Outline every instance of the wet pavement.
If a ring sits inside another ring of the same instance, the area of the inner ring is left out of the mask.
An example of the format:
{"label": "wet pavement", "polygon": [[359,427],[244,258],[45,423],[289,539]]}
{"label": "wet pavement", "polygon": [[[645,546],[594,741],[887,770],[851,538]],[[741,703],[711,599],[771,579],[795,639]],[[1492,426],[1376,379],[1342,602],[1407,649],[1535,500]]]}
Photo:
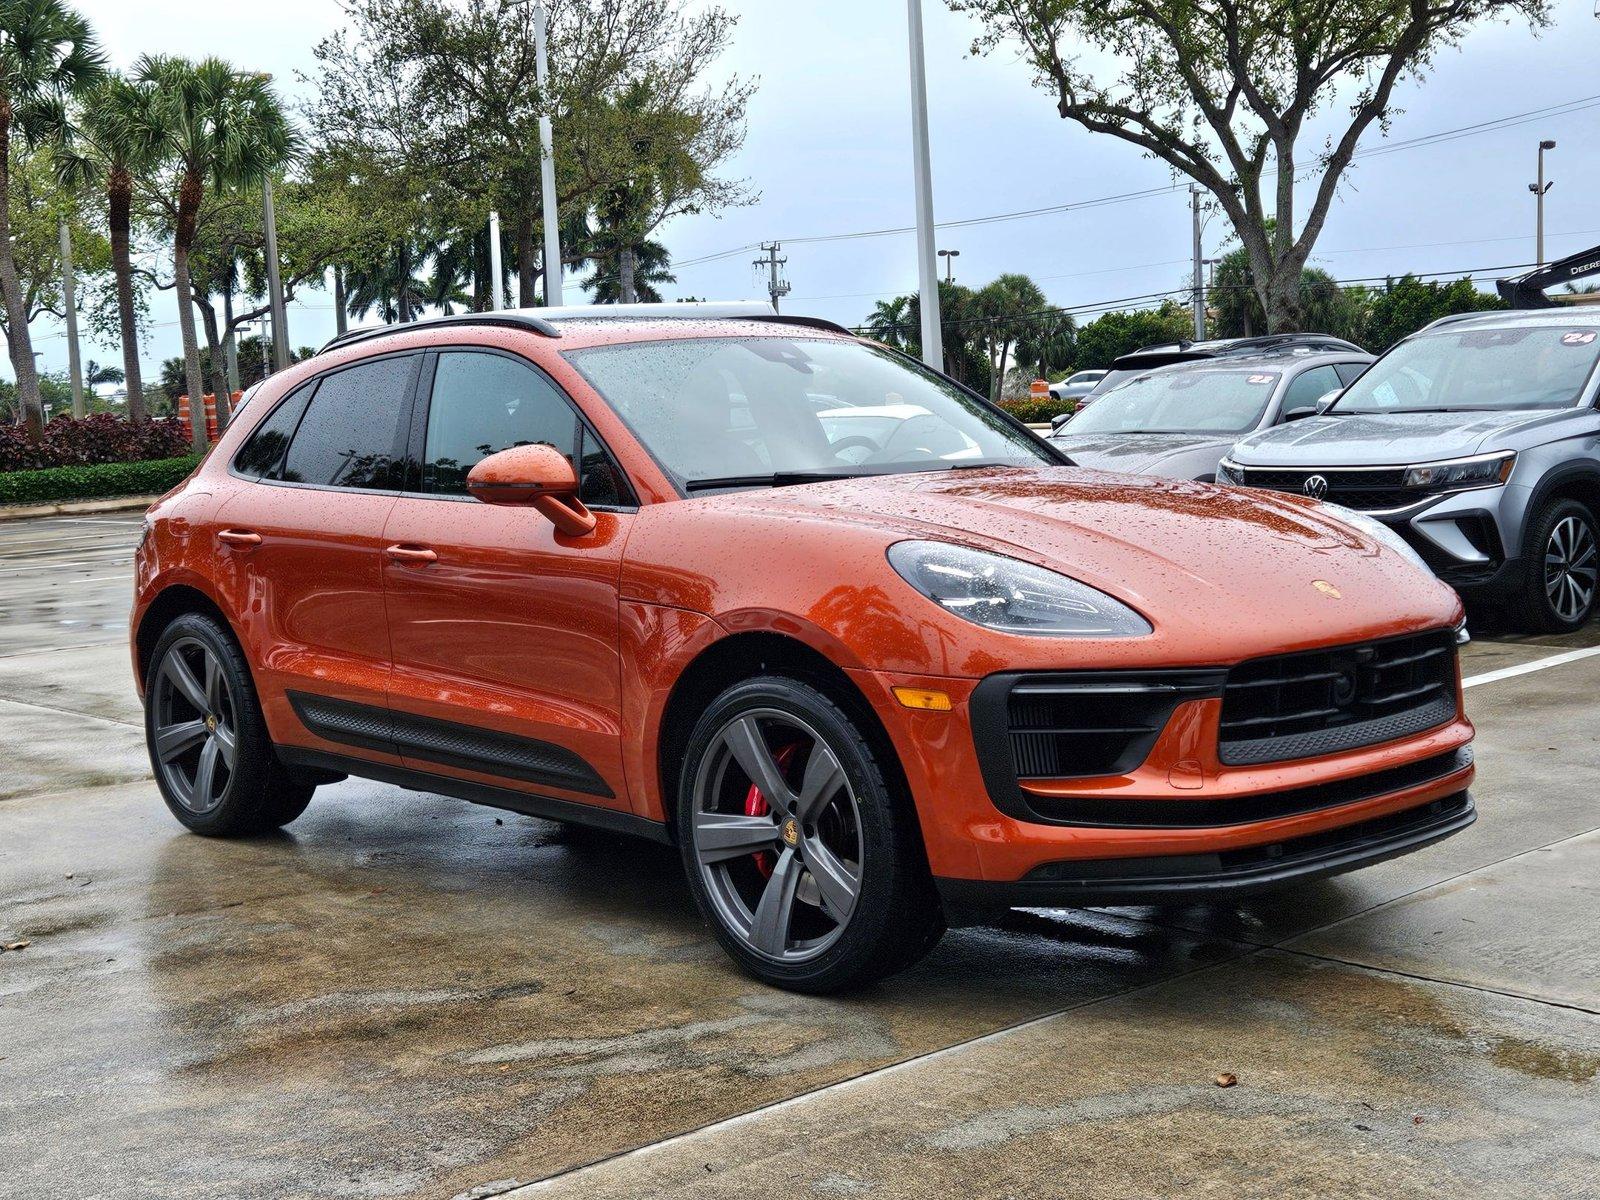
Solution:
{"label": "wet pavement", "polygon": [[[31,942],[0,961],[0,1197],[453,1197],[467,1194],[928,1196],[1600,1195],[1600,687],[1600,655],[1472,687],[1468,704],[1480,727],[1479,823],[1458,838],[1368,871],[1242,904],[1016,914],[1007,929],[954,931],[922,966],[857,997],[822,1000],[768,991],[733,971],[696,919],[673,851],[356,780],[321,789],[309,812],[280,836],[227,843],[187,836],[165,812],[149,778],[123,637],[135,516],[0,524],[0,943]],[[1598,625],[1574,639],[1481,638],[1466,653],[1470,677],[1600,643]]]}

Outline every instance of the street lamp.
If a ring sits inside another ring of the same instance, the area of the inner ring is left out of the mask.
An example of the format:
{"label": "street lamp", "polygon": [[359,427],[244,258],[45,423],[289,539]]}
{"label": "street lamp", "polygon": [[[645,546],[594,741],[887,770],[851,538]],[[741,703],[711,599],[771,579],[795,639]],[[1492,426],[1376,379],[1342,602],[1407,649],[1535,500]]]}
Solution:
{"label": "street lamp", "polygon": [[946,283],[953,283],[953,260],[960,255],[960,250],[946,250],[942,249],[937,251],[939,257],[945,259],[946,273]]}
{"label": "street lamp", "polygon": [[1538,143],[1537,170],[1537,183],[1528,184],[1529,190],[1536,195],[1536,266],[1543,266],[1545,261],[1544,242],[1544,196],[1553,185],[1553,181],[1546,182],[1544,170],[1544,151],[1555,149],[1557,143],[1553,140],[1544,139]]}

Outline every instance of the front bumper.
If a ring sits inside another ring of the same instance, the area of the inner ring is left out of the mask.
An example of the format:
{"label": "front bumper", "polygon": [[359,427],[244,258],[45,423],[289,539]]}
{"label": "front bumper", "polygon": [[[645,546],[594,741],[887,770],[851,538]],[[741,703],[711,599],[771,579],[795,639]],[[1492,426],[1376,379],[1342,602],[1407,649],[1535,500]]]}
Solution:
{"label": "front bumper", "polygon": [[1329,830],[1235,850],[1138,858],[1058,861],[1039,865],[1018,881],[1002,881],[935,878],[951,924],[975,923],[995,909],[1153,903],[1224,897],[1332,876],[1415,851],[1465,829],[1476,820],[1476,809],[1466,790],[1418,806]]}

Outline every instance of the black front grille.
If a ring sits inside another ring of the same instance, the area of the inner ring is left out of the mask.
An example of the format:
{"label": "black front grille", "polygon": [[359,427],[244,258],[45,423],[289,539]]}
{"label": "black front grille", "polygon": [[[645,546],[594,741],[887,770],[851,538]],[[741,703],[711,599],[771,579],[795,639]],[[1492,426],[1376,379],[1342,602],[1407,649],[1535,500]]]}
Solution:
{"label": "black front grille", "polygon": [[1218,757],[1231,766],[1318,756],[1405,737],[1444,724],[1456,715],[1455,631],[1437,630],[1370,643],[1256,660],[1236,666],[1228,674],[1221,715]]}
{"label": "black front grille", "polygon": [[1237,468],[1241,484],[1300,495],[1311,495],[1306,489],[1307,480],[1320,476],[1327,486],[1317,498],[1362,511],[1386,510],[1407,507],[1425,498],[1425,493],[1403,486],[1404,468],[1389,468],[1365,470],[1338,470]]}

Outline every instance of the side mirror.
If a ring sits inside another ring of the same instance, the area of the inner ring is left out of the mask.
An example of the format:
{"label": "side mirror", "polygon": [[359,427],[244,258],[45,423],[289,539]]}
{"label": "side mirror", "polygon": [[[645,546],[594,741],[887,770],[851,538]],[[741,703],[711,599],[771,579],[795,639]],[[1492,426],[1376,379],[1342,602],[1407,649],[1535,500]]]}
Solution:
{"label": "side mirror", "polygon": [[549,520],[559,532],[572,536],[582,536],[592,532],[596,524],[595,518],[578,497],[578,481],[572,465],[555,447],[540,444],[513,447],[487,456],[470,469],[467,480],[467,491],[481,502],[497,505],[533,507]]}
{"label": "side mirror", "polygon": [[1326,412],[1339,398],[1345,389],[1341,387],[1330,390],[1318,399],[1315,410],[1318,415]]}
{"label": "side mirror", "polygon": [[1051,421],[1051,430],[1052,434],[1060,431],[1071,419],[1075,415],[1075,411],[1056,415]]}

